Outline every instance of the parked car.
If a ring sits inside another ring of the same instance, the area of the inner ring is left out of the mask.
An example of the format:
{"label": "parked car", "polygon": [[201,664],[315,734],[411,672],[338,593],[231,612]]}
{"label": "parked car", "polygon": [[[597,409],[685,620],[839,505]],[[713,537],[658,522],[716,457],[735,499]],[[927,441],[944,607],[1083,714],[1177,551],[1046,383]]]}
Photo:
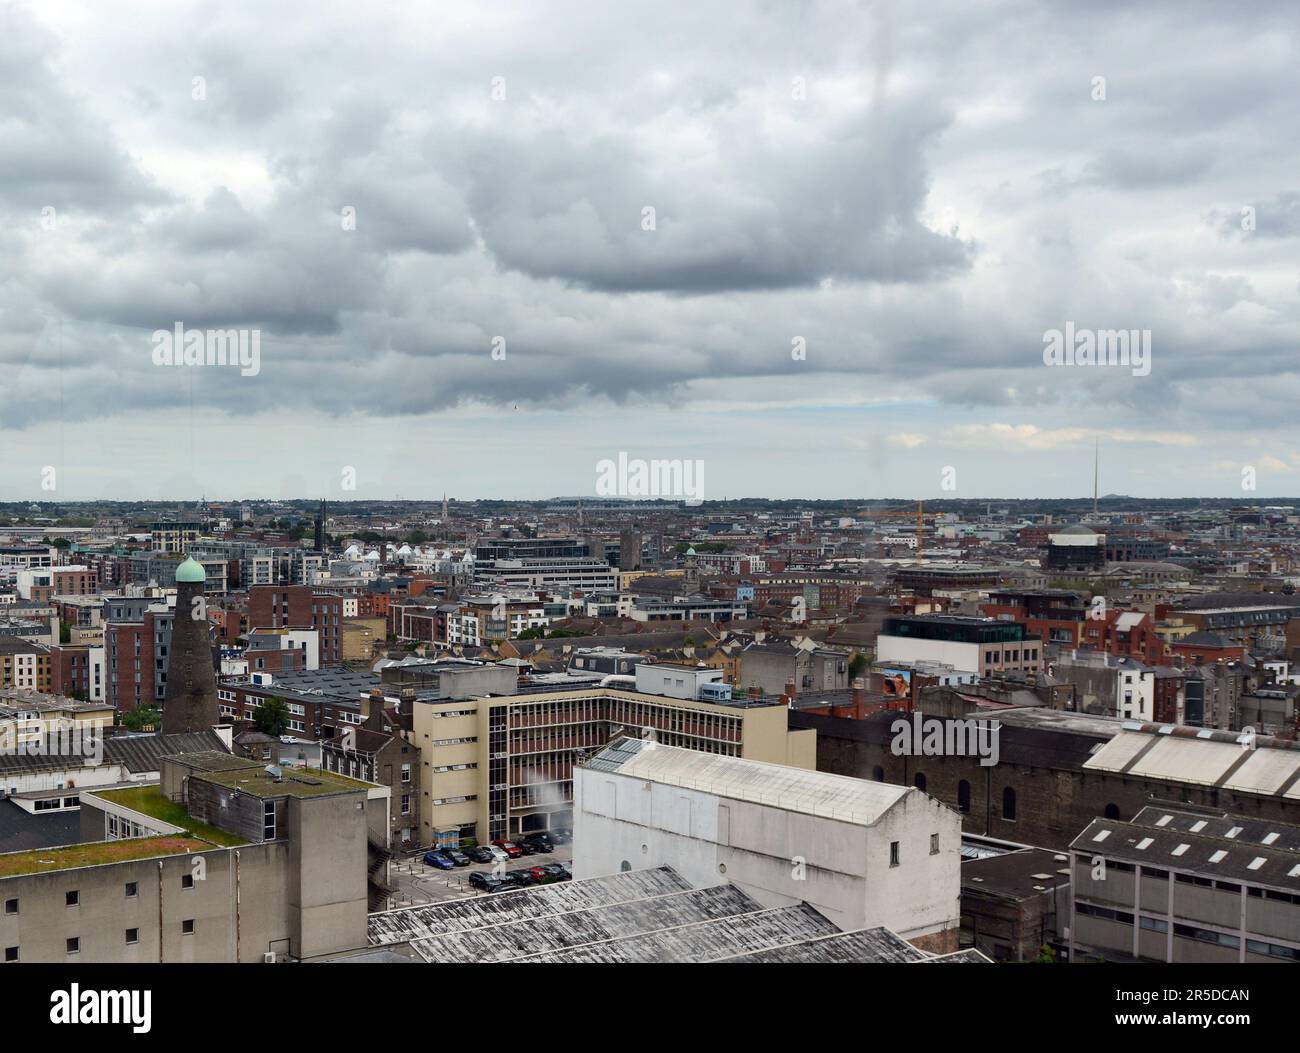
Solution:
{"label": "parked car", "polygon": [[567,868],[560,864],[555,863],[545,864],[538,868],[552,875],[553,880],[558,881],[567,881],[572,879],[572,874]]}
{"label": "parked car", "polygon": [[495,858],[492,851],[489,846],[478,845],[465,850],[465,853],[472,862],[477,863],[489,863],[493,862]]}
{"label": "parked car", "polygon": [[457,868],[468,866],[472,863],[468,855],[458,850],[448,850],[446,854]]}
{"label": "parked car", "polygon": [[508,883],[517,888],[525,888],[530,887],[539,883],[529,870],[514,870],[512,871],[507,871],[503,880]]}
{"label": "parked car", "polygon": [[426,853],[424,857],[424,864],[443,870],[447,870],[454,869],[455,864],[446,852],[437,850],[433,850]]}
{"label": "parked car", "polygon": [[504,849],[494,844],[487,847],[491,857],[490,862],[507,862],[513,857]]}
{"label": "parked car", "polygon": [[568,828],[554,829],[549,834],[554,845],[563,845],[571,843],[573,838],[573,834],[572,829]]}
{"label": "parked car", "polygon": [[547,834],[542,833],[525,836],[521,841],[521,845],[527,849],[530,848],[535,852],[544,853],[550,853],[554,851],[554,846]]}
{"label": "parked car", "polygon": [[557,876],[550,872],[544,866],[536,866],[527,869],[527,873],[531,874],[535,881],[539,884],[547,884],[552,883],[558,880]]}
{"label": "parked car", "polygon": [[518,858],[524,854],[524,849],[511,840],[493,840],[493,846],[499,850],[504,852],[509,859]]}
{"label": "parked car", "polygon": [[473,888],[487,892],[497,892],[511,886],[501,879],[484,872],[473,872],[469,878],[469,885]]}

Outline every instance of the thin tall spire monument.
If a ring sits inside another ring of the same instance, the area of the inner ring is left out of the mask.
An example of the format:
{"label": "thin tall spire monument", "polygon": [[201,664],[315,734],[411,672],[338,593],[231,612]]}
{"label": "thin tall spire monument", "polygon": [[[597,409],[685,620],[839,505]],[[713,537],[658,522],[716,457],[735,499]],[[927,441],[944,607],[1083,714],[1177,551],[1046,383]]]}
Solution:
{"label": "thin tall spire monument", "polygon": [[1099,470],[1099,435],[1095,439],[1094,476],[1094,503],[1093,508],[1094,520],[1098,517]]}

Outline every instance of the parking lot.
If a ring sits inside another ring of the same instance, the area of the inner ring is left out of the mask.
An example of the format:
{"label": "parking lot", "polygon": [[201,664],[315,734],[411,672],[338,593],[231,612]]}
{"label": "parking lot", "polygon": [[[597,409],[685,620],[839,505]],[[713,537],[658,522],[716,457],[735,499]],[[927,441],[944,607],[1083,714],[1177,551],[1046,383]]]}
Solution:
{"label": "parking lot", "polygon": [[[469,895],[488,895],[469,886],[469,875],[475,872],[493,873],[492,863],[477,864],[446,871],[423,863],[424,849],[418,852],[396,858],[391,862],[389,884],[397,891],[390,898],[390,909],[459,898]],[[559,863],[571,869],[572,857],[572,845],[557,846],[553,853],[538,853],[513,859],[506,865],[506,870],[516,870],[549,863]]]}

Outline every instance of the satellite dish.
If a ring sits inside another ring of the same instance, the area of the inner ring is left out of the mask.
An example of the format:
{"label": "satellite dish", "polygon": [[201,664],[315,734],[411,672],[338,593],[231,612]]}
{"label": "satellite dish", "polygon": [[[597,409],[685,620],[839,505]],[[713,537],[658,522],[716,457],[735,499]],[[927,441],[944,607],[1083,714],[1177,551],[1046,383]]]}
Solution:
{"label": "satellite dish", "polygon": [[274,780],[278,782],[282,779],[283,775],[281,767],[271,763],[264,768],[265,773],[269,775]]}

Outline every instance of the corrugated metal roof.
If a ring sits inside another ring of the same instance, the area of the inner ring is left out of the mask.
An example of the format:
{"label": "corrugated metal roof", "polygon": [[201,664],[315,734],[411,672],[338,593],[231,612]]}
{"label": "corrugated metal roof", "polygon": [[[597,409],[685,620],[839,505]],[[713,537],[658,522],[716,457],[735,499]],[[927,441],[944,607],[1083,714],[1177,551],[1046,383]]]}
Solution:
{"label": "corrugated metal roof", "polygon": [[690,885],[668,866],[579,881],[559,883],[526,889],[421,905],[373,914],[368,918],[368,936],[371,944],[380,945],[434,937],[445,933],[557,914],[608,904],[646,898],[691,889]]}
{"label": "corrugated metal roof", "polygon": [[[1232,766],[1242,761],[1244,755],[1241,746],[1225,742],[1166,736],[1157,738],[1155,745],[1135,761],[1129,769],[1129,774],[1208,785],[1213,785],[1225,776]],[[1300,753],[1295,759],[1300,763]]]}
{"label": "corrugated metal roof", "polygon": [[757,911],[738,916],[692,923],[662,930],[525,957],[517,960],[521,963],[594,963],[611,964],[708,962],[780,944],[787,944],[836,933],[836,926],[806,903]]}
{"label": "corrugated metal roof", "polygon": [[597,754],[587,766],[599,770],[615,770],[629,776],[813,815],[862,825],[872,825],[909,792],[911,788],[741,758],[721,756],[634,740],[623,740]]}
{"label": "corrugated metal roof", "polygon": [[887,928],[878,927],[836,934],[783,946],[776,946],[763,950],[726,959],[727,962],[756,963],[912,963],[925,959],[926,955]]}
{"label": "corrugated metal roof", "polygon": [[1252,751],[1243,765],[1229,776],[1223,785],[1230,789],[1274,795],[1295,776],[1300,767],[1300,754],[1294,751],[1258,748]]}
{"label": "corrugated metal roof", "polygon": [[542,952],[567,948],[708,920],[727,919],[761,909],[759,904],[734,885],[720,885],[655,897],[444,934],[435,938],[413,941],[412,946],[426,961],[440,963],[502,962]]}

